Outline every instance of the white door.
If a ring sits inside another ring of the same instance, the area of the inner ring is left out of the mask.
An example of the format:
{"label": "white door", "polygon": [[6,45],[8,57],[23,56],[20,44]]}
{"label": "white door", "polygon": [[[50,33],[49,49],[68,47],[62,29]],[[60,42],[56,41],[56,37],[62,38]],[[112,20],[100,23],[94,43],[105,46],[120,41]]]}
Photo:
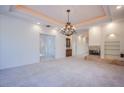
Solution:
{"label": "white door", "polygon": [[41,34],[40,37],[40,55],[41,61],[44,60],[54,59],[55,57],[55,36],[43,34]]}

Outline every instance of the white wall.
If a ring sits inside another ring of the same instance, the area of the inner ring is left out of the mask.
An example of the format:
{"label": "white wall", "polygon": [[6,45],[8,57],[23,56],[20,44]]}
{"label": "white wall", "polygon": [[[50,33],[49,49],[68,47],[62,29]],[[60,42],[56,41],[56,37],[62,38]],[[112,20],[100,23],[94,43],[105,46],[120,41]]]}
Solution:
{"label": "white wall", "polygon": [[[25,21],[21,19],[19,19],[12,17],[8,16],[0,15],[0,69],[10,68],[19,66],[24,65],[31,64],[35,63],[40,62],[40,40],[40,33],[46,34],[53,35],[56,37],[56,44],[55,55],[56,59],[63,58],[65,57],[66,53],[65,48],[66,50],[66,43],[65,36],[61,34],[56,31],[50,30],[52,31],[47,31],[43,29],[42,28],[42,32],[41,29],[38,25],[29,23],[28,21]],[[88,46],[82,36],[80,40],[77,35],[76,38],[76,42],[74,41],[76,46],[76,50],[74,46],[73,50],[74,49],[73,51],[76,51],[76,53],[73,53],[73,56],[77,55],[81,55],[86,53],[87,51],[88,53]]]}
{"label": "white wall", "polygon": [[87,55],[88,53],[88,44],[86,38],[87,37],[83,37],[79,36],[76,38],[78,39],[77,42],[77,55]]}
{"label": "white wall", "polygon": [[[102,27],[102,31],[104,31],[104,41],[110,40],[119,41],[120,41],[120,50],[124,52],[124,21],[117,21],[110,23],[106,24]],[[110,34],[114,34],[116,36],[114,38],[110,38],[109,36]]]}
{"label": "white wall", "polygon": [[[89,41],[90,43],[88,44],[93,45],[99,45],[100,43],[101,49],[101,56],[103,59],[104,55],[104,42],[107,41],[113,40],[114,41],[120,41],[120,52],[123,52],[124,54],[124,20],[117,20],[119,21],[114,21],[110,23],[102,24],[104,25],[95,26],[95,30],[93,26],[89,31]],[[109,36],[110,34],[114,34],[116,36],[114,38],[110,38]],[[95,31],[95,35],[93,34]]]}
{"label": "white wall", "polygon": [[[37,25],[33,24],[30,23],[20,19],[17,19],[13,17],[6,16],[0,15],[0,69],[9,68],[23,65],[35,63],[40,61],[40,43],[39,39],[40,33],[39,34],[40,29]],[[56,37],[56,58],[61,58],[65,57],[65,38],[62,36],[58,34],[54,31],[50,32],[47,32],[47,34],[55,35]],[[47,31],[42,31],[42,33],[45,33]]]}
{"label": "white wall", "polygon": [[[104,33],[104,38],[103,36],[104,41],[120,41],[120,53],[123,52],[124,54],[124,21],[114,21],[114,22],[106,24],[102,26],[102,30]],[[111,33],[112,34],[116,35],[114,37],[110,37]],[[102,51],[103,51],[103,50],[102,49]]]}
{"label": "white wall", "polygon": [[33,27],[33,25],[24,21],[13,18],[12,18],[5,16],[0,16],[0,54],[0,69],[12,67],[28,64],[33,64],[31,63],[39,62],[39,34],[33,30],[32,25]]}
{"label": "white wall", "polygon": [[63,58],[66,56],[66,41],[65,36],[61,34],[57,34],[56,37],[56,59]]}
{"label": "white wall", "polygon": [[81,32],[83,33],[76,35],[75,34],[72,39],[73,45],[72,43],[73,55],[74,57],[75,55],[78,56],[83,56],[88,55],[88,46],[87,37],[86,33]]}
{"label": "white wall", "polygon": [[91,27],[89,30],[89,46],[94,46],[92,45],[96,46],[99,46],[101,43],[101,28],[98,26],[94,26],[96,27]]}

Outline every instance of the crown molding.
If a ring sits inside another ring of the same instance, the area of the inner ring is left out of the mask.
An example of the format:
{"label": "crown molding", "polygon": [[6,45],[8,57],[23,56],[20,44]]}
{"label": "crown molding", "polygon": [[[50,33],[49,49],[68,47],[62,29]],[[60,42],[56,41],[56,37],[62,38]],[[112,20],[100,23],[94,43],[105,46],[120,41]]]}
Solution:
{"label": "crown molding", "polygon": [[[62,26],[66,23],[64,22],[63,22],[54,18],[51,17],[45,14],[41,11],[38,11],[31,8],[27,6],[23,5],[16,5],[14,9],[18,11],[20,11],[27,14],[31,15],[35,17],[37,17],[48,22],[53,23],[51,24],[56,24]],[[81,28],[80,27],[85,25],[94,24],[96,21],[96,23],[102,20],[106,20],[106,19],[110,18],[109,8],[106,6],[102,5],[101,7],[103,14],[101,15],[99,15],[95,17],[84,20],[82,20],[78,23],[73,25],[77,28]]]}
{"label": "crown molding", "polygon": [[19,11],[21,11],[27,14],[29,14],[33,16],[38,17],[38,18],[46,20],[51,23],[56,24],[64,25],[64,22],[61,21],[48,16],[43,13],[41,12],[43,11],[37,11],[30,8],[26,6],[22,5],[16,5],[15,9]]}

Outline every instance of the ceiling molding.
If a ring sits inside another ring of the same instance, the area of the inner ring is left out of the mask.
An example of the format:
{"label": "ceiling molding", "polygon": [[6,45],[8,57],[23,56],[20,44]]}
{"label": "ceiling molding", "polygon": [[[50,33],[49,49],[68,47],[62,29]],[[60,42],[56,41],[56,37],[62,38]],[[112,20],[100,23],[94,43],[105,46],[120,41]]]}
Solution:
{"label": "ceiling molding", "polygon": [[84,20],[79,23],[74,25],[75,27],[79,27],[87,24],[91,24],[100,20],[103,20],[109,17],[105,16],[98,16],[96,17],[95,17],[91,19]]}
{"label": "ceiling molding", "polygon": [[[38,11],[31,8],[27,6],[23,5],[16,5],[15,8],[15,10],[20,11],[24,13],[29,14],[33,16],[37,17],[43,20],[44,18],[44,20],[53,24],[56,24],[62,26],[66,23],[64,22],[63,22],[54,18],[51,17],[45,14],[41,11]],[[79,28],[84,25],[91,24],[95,23],[96,21],[96,23],[102,20],[108,19],[109,18],[108,11],[109,13],[108,9],[106,10],[107,7],[102,5],[99,7],[101,7],[103,14],[101,15],[99,15],[95,17],[80,21],[79,23],[73,25],[77,28]]]}
{"label": "ceiling molding", "polygon": [[19,11],[22,11],[23,12],[31,15],[39,18],[44,19],[51,23],[55,24],[64,25],[64,22],[61,21],[50,17],[46,15],[40,11],[40,12],[32,9],[26,6],[22,5],[16,5],[15,9]]}
{"label": "ceiling molding", "polygon": [[103,14],[104,15],[100,15],[89,19],[83,20],[80,22],[76,24],[75,23],[75,27],[79,27],[86,24],[90,24],[95,22],[99,20],[102,20],[108,18],[103,6],[101,6]]}

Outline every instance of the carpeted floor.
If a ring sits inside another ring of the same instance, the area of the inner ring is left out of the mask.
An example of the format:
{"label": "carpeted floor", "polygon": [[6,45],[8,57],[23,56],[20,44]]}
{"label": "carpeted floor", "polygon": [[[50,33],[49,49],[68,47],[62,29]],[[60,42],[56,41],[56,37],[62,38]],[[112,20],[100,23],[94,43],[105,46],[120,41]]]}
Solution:
{"label": "carpeted floor", "polygon": [[124,88],[124,66],[121,66],[103,63],[97,62],[86,61],[81,58],[71,57],[72,58],[67,58],[59,60],[50,61],[38,63],[30,65],[20,67],[9,69],[4,70],[0,70],[0,86],[2,87],[6,86],[15,87],[55,87],[102,87],[108,87],[117,86],[115,87],[123,86]]}

